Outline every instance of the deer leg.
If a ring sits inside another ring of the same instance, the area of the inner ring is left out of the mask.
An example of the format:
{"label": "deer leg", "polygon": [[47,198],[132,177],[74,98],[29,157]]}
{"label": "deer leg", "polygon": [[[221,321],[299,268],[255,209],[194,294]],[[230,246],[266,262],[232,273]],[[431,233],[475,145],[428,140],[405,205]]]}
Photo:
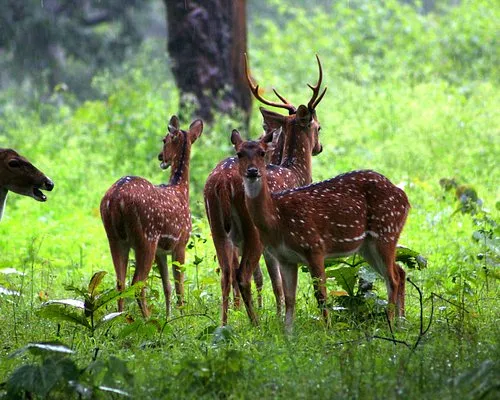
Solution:
{"label": "deer leg", "polygon": [[221,271],[221,288],[222,296],[221,315],[222,325],[227,325],[227,318],[229,303],[229,295],[231,287],[232,264],[231,262],[233,258],[233,244],[227,239],[220,240],[213,236],[214,244],[216,251],[217,257]]}
{"label": "deer leg", "polygon": [[296,293],[298,273],[298,266],[295,264],[285,264],[280,261],[280,271],[282,279],[283,288],[285,301],[285,327],[286,331],[291,332],[293,323],[296,298]]}
{"label": "deer leg", "polygon": [[[128,263],[129,252],[130,248],[123,242],[116,240],[109,240],[109,244],[113,262],[116,275],[117,290],[123,291],[125,287],[125,282]],[[118,311],[121,312],[123,311],[124,299],[120,298],[118,301]]]}
{"label": "deer leg", "polygon": [[[157,244],[156,242],[151,243],[145,240],[141,243],[135,248],[136,263],[136,267],[132,282],[132,284],[141,281],[145,281],[149,274],[151,269],[153,260],[155,256]],[[145,294],[145,287],[142,287],[140,295],[137,299],[140,308],[142,313],[145,318],[149,317],[150,313],[146,303]]]}
{"label": "deer leg", "polygon": [[253,306],[251,287],[251,280],[253,272],[258,265],[259,259],[262,252],[262,247],[258,239],[255,241],[248,238],[244,242],[240,266],[237,272],[237,278],[239,287],[247,312],[249,318],[253,325],[258,325],[258,319]]}
{"label": "deer leg", "polygon": [[237,246],[232,246],[232,262],[230,271],[231,273],[231,278],[233,293],[233,304],[235,309],[239,309],[240,307],[241,295],[237,279],[237,271],[239,267],[238,250]]}
{"label": "deer leg", "polygon": [[259,264],[257,267],[254,271],[253,274],[254,281],[256,285],[257,293],[257,300],[258,308],[261,309],[263,305],[262,293],[263,287],[263,278],[262,271]]}
{"label": "deer leg", "polygon": [[324,258],[322,254],[314,254],[308,257],[308,264],[310,273],[313,280],[313,284],[316,298],[324,319],[326,323],[328,320],[328,311],[326,307],[326,300],[327,296],[326,285],[326,277],[324,265]]}
{"label": "deer leg", "polygon": [[273,289],[276,301],[277,313],[278,317],[282,312],[283,297],[284,297],[281,277],[279,269],[279,265],[276,259],[268,252],[264,250],[264,257],[266,265]]}
{"label": "deer leg", "polygon": [[399,282],[397,298],[396,303],[399,313],[398,317],[404,317],[405,313],[405,290],[406,274],[404,270],[397,264],[395,262],[395,269],[397,270],[399,277]]}
{"label": "deer leg", "polygon": [[165,298],[166,310],[166,318],[168,318],[170,314],[171,304],[170,306],[171,300],[171,294],[172,290],[171,285],[169,278],[168,268],[167,261],[166,252],[157,252],[156,256],[156,260],[162,281],[162,284]]}
{"label": "deer leg", "polygon": [[399,300],[400,278],[398,267],[395,261],[395,243],[385,244],[387,243],[378,243],[377,249],[378,248],[380,256],[383,261],[386,268],[384,276],[386,283],[388,293],[389,307],[389,320],[393,321],[394,314],[399,315],[401,311],[399,309],[400,304]]}
{"label": "deer leg", "polygon": [[182,245],[175,248],[172,253],[173,265],[173,272],[175,288],[176,293],[177,297],[177,306],[181,308],[184,304],[184,272],[182,271],[185,261],[185,245]]}
{"label": "deer leg", "polygon": [[[395,262],[395,243],[378,240],[376,242],[373,240],[366,240],[360,252],[365,259],[383,278],[386,284],[388,295],[389,308],[388,312],[389,320],[392,320],[394,315],[394,308],[398,309],[401,305],[401,301],[397,301],[400,297],[401,286],[399,268]],[[403,281],[402,288],[403,293],[401,293],[404,303],[404,283]],[[399,315],[401,311],[397,310]]]}

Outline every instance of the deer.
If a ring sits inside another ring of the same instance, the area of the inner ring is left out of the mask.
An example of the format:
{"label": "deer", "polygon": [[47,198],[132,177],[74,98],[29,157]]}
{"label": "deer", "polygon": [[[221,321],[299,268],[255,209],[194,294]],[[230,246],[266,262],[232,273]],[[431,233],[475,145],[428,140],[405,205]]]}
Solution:
{"label": "deer", "polygon": [[321,182],[281,191],[273,191],[269,184],[270,175],[265,163],[265,154],[268,150],[269,138],[264,138],[259,141],[244,141],[237,130],[232,130],[231,139],[238,158],[238,168],[243,184],[247,209],[265,247],[279,262],[285,299],[285,328],[291,331],[293,324],[299,263],[307,265],[313,281],[316,298],[324,318],[328,319],[325,267],[325,259],[341,257],[356,253],[361,255],[384,280],[388,291],[389,307],[388,315],[392,322],[395,309],[400,317],[404,317],[405,281],[405,271],[395,262],[397,242],[405,223],[410,207],[406,193],[390,182],[388,178],[372,170],[351,171]]}
{"label": "deer", "polygon": [[[221,310],[221,323],[226,326],[231,284],[236,295],[241,293],[249,319],[255,326],[259,323],[253,307],[251,288],[251,278],[253,274],[259,294],[262,286],[259,260],[263,250],[258,231],[252,222],[245,201],[242,179],[238,172],[238,158],[230,157],[220,162],[208,176],[204,189],[205,206],[221,274],[222,303]],[[319,72],[318,82],[314,86],[307,84],[313,93],[307,105],[302,104],[296,107],[274,89],[272,90],[281,102],[266,100],[259,92],[259,84],[254,84],[249,74],[248,61],[245,55],[245,71],[249,87],[254,97],[263,104],[288,111],[288,115],[283,115],[261,107],[260,111],[263,117],[264,137],[274,142],[275,146],[267,155],[271,154],[271,164],[266,165],[270,190],[275,191],[307,184],[312,181],[312,156],[321,153],[322,149],[319,139],[320,124],[316,114],[316,108],[326,92],[326,87],[320,92],[323,75],[320,59],[316,56]],[[281,314],[283,294],[279,269],[274,258],[268,254],[264,255],[276,299],[277,315]],[[263,303],[259,295],[259,307]],[[237,261],[241,251],[241,262]]]}
{"label": "deer", "polygon": [[0,221],[1,221],[5,207],[7,196],[9,191],[22,195],[30,197],[40,202],[44,202],[48,199],[42,190],[52,191],[54,187],[53,181],[46,176],[39,170],[27,159],[19,154],[15,150],[8,148],[0,148]]}
{"label": "deer", "polygon": [[[172,265],[178,307],[183,307],[184,291],[183,287],[184,275],[181,268],[185,261],[185,249],[190,237],[192,226],[189,204],[189,171],[191,146],[201,134],[203,129],[203,122],[198,119],[192,122],[187,132],[179,128],[179,120],[174,114],[169,122],[167,135],[163,138],[163,149],[158,157],[162,169],[171,168],[169,184],[154,185],[144,178],[133,176],[125,176],[112,185],[101,200],[100,212],[109,243],[117,281],[117,290],[124,291],[129,253],[132,248],[135,252],[136,266],[131,284],[146,280],[152,267],[155,258],[160,274],[164,291],[167,319],[170,314],[171,285],[169,279],[166,255],[170,254],[172,258]],[[143,287],[137,300],[144,319],[150,316],[145,297],[145,287]],[[118,299],[118,311],[123,312],[123,299]]]}

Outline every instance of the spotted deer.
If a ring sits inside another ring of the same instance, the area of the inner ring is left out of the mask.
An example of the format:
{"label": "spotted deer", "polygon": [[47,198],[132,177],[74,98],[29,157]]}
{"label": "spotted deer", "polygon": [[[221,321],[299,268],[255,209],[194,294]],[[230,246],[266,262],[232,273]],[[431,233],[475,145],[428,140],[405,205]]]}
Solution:
{"label": "spotted deer", "polygon": [[260,141],[243,141],[238,131],[234,130],[230,138],[237,152],[239,173],[243,181],[246,205],[253,222],[257,228],[264,246],[279,262],[285,298],[285,326],[290,330],[293,321],[298,271],[298,264],[306,264],[314,281],[315,294],[323,316],[327,318],[326,297],[325,259],[358,253],[385,279],[390,304],[389,313],[392,320],[394,306],[400,316],[404,316],[405,271],[395,263],[396,246],[410,207],[406,194],[382,175],[370,170],[352,171],[322,182],[275,193],[269,186],[269,171],[266,167],[264,158],[268,145],[265,138]]}
{"label": "spotted deer", "polygon": [[40,202],[44,202],[48,199],[41,190],[51,191],[54,187],[54,183],[29,161],[12,149],[4,148],[0,148],[0,220],[2,219],[7,197],[9,191],[26,196],[31,197]]}
{"label": "spotted deer", "polygon": [[[220,162],[207,178],[204,190],[205,207],[221,272],[222,304],[221,319],[224,326],[227,322],[227,316],[231,283],[236,294],[240,291],[250,320],[254,324],[259,323],[253,307],[251,288],[251,278],[255,271],[260,272],[259,261],[263,248],[259,238],[259,232],[253,224],[246,206],[242,180],[238,172],[238,158],[232,157]],[[279,146],[271,151],[273,160],[281,165],[267,164],[268,182],[271,191],[275,191],[307,184],[312,181],[311,158],[323,150],[319,140],[320,125],[316,113],[316,108],[326,92],[326,87],[320,92],[322,81],[322,69],[319,57],[316,56],[319,70],[319,77],[316,86],[307,85],[314,91],[307,105],[301,105],[297,108],[273,89],[281,103],[267,100],[260,95],[259,86],[254,84],[249,76],[248,63],[245,57],[245,67],[248,84],[254,96],[262,103],[266,105],[287,110],[289,115],[285,116],[260,107],[263,118],[266,140],[274,140]],[[275,294],[278,314],[281,313],[283,293],[279,271],[276,261],[271,255],[265,254],[266,263]],[[241,260],[238,264],[238,257],[241,251]]]}
{"label": "spotted deer", "polygon": [[[166,255],[171,253],[173,262],[173,272],[178,305],[183,306],[183,274],[181,267],[185,260],[185,248],[190,236],[192,226],[189,204],[189,169],[191,146],[199,137],[203,129],[202,120],[194,120],[187,131],[181,130],[177,116],[172,116],[169,123],[168,132],[163,141],[163,150],[158,157],[161,162],[161,169],[171,168],[170,180],[168,184],[155,186],[144,178],[132,176],[126,176],[117,181],[105,194],[100,205],[101,216],[108,239],[117,279],[117,290],[124,290],[130,248],[135,252],[136,266],[132,282],[144,281],[151,270],[153,259],[156,259],[162,281],[165,298],[167,318],[170,312],[171,287],[168,274]],[[150,315],[146,302],[143,287],[138,302],[142,313],[145,318]],[[118,301],[118,310],[123,311],[123,298]]]}

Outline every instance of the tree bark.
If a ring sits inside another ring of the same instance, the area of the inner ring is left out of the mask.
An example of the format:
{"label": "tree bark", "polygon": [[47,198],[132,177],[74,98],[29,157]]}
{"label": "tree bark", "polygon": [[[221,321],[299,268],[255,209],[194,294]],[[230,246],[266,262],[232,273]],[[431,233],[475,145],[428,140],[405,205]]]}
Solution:
{"label": "tree bark", "polygon": [[167,12],[168,50],[171,62],[171,68],[181,95],[180,114],[194,102],[194,114],[210,122],[217,113],[232,114],[238,109],[243,111],[247,120],[251,107],[251,95],[246,83],[244,69],[244,55],[247,43],[246,16],[246,0],[164,0]]}

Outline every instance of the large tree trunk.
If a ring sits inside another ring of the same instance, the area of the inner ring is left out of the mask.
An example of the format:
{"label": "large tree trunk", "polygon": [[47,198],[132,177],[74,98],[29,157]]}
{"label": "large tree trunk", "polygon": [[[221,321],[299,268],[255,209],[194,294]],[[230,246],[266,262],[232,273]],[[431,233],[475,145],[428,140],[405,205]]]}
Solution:
{"label": "large tree trunk", "polygon": [[210,122],[217,113],[232,114],[239,108],[245,113],[247,119],[251,108],[251,95],[245,81],[243,56],[246,49],[247,38],[246,25],[246,0],[164,0],[167,12],[168,42],[168,50],[174,77],[181,93],[181,112],[193,102],[196,115]]}

